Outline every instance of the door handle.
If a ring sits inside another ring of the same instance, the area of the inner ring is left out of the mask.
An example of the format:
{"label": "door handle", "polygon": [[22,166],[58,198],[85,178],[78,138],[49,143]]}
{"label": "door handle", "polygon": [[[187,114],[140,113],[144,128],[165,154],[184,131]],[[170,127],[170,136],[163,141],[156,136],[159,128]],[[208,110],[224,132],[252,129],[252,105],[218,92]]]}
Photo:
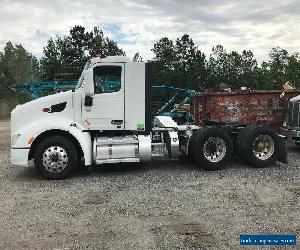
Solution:
{"label": "door handle", "polygon": [[112,119],[111,124],[116,125],[121,125],[123,122],[123,120],[113,120]]}

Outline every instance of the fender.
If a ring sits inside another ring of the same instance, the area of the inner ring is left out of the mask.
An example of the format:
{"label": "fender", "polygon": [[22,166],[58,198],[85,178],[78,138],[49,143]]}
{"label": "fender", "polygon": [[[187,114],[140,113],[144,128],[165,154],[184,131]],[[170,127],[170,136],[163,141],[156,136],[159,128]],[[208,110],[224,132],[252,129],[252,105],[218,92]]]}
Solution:
{"label": "fender", "polygon": [[85,165],[87,166],[92,164],[92,141],[90,133],[86,132],[82,132],[83,129],[80,129],[80,126],[77,125],[76,127],[74,126],[69,126],[69,133],[75,137],[79,143],[82,149],[84,156],[85,161]]}
{"label": "fender", "polygon": [[86,132],[81,132],[84,130],[89,130],[82,125],[76,124],[76,126],[71,126],[75,124],[72,120],[59,117],[55,117],[55,119],[51,118],[46,118],[35,120],[23,127],[18,131],[15,132],[15,135],[19,135],[15,142],[12,146],[12,148],[30,148],[35,138],[36,138],[44,132],[54,130],[60,130],[65,131],[69,133],[76,138],[80,145],[84,154],[85,161],[85,165],[91,165],[92,161],[92,142],[90,134]]}

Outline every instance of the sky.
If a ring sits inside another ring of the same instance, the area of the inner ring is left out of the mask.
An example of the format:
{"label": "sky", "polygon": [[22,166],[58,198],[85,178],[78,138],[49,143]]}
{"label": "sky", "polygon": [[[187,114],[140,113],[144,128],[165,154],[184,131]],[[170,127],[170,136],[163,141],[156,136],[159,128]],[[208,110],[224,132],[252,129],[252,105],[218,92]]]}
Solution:
{"label": "sky", "polygon": [[152,45],[164,36],[174,39],[188,33],[200,50],[209,56],[212,48],[218,44],[222,44],[228,51],[233,50],[240,51],[245,50],[252,50],[259,62],[268,59],[268,55],[272,47],[280,47],[292,52],[300,51],[300,2],[296,0],[254,0],[250,1],[234,0],[140,0],[136,1],[130,0],[85,0],[81,1],[71,0],[0,0],[0,50],[9,39],[14,43],[21,43],[29,51],[40,58],[43,54],[43,48],[49,38],[58,35],[67,35],[69,30],[75,25],[81,25],[90,30],[96,26],[101,27],[107,37],[114,39],[130,58],[137,52],[145,59],[150,59],[154,56],[151,51]]}

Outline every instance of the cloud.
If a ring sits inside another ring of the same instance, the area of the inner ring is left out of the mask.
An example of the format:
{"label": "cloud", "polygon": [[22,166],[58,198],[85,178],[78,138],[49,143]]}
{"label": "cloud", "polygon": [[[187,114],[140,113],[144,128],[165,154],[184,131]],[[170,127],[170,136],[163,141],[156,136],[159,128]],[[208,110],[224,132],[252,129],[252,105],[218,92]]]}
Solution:
{"label": "cloud", "polygon": [[186,33],[190,34],[193,39],[200,49],[209,54],[213,46],[221,44],[229,50],[238,50],[251,49],[259,60],[264,60],[272,47],[280,46],[292,52],[299,51],[300,41],[300,34],[299,17],[300,6],[297,0],[248,1],[230,0],[225,1],[217,0],[142,0],[138,1],[128,0],[89,0],[81,1],[69,0],[53,1],[43,0],[2,0],[0,12],[0,47],[4,45],[2,41],[10,40],[16,43],[21,43],[30,51],[40,57],[42,56],[42,49],[50,37],[67,34],[70,28],[77,24],[82,25],[89,29],[98,26],[102,27],[106,35],[115,40],[131,57],[138,51],[146,59],[150,59],[152,55],[151,50],[154,42],[165,36],[174,39]]}

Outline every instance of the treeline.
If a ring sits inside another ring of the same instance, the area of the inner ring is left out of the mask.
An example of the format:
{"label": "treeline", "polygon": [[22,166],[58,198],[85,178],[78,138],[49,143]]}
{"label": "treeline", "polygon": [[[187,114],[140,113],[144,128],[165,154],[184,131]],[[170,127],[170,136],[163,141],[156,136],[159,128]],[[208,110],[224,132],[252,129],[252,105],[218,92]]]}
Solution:
{"label": "treeline", "polygon": [[[184,35],[174,41],[166,37],[162,38],[154,44],[152,50],[154,57],[150,60],[153,65],[153,78],[154,84],[165,83],[174,84],[178,86],[193,88],[197,90],[204,89],[215,89],[221,84],[229,85],[233,90],[245,86],[255,89],[280,89],[283,83],[289,81],[296,86],[300,86],[300,57],[298,53],[289,54],[285,49],[279,48],[273,48],[270,53],[268,60],[259,65],[252,51],[246,49],[240,53],[236,51],[228,51],[221,45],[214,46],[210,55],[205,55],[194,43],[192,38],[188,35]],[[107,38],[99,28],[95,28],[91,31],[86,31],[84,27],[80,26],[75,26],[70,31],[69,35],[62,37],[57,36],[55,39],[50,39],[44,49],[44,55],[40,62],[41,64],[41,71],[43,79],[63,81],[78,78],[86,61],[91,57],[98,55],[104,56],[115,55],[125,55],[125,52],[112,40]],[[140,60],[142,59],[137,52],[135,59]]]}
{"label": "treeline", "polygon": [[[283,83],[290,81],[295,87],[300,87],[300,55],[296,53],[291,53],[281,48],[272,48],[268,59],[259,65],[252,51],[246,50],[240,53],[236,51],[228,51],[221,45],[214,46],[210,55],[205,55],[195,44],[189,35],[184,35],[173,41],[166,37],[162,38],[154,44],[152,50],[154,57],[150,61],[153,65],[153,84],[159,84],[166,83],[197,90],[206,89],[217,89],[221,83],[227,85],[234,89],[244,86],[254,89],[280,89]],[[21,44],[17,45],[8,42],[0,54],[0,118],[8,114],[12,107],[26,99],[7,90],[10,85],[18,83],[30,83],[32,79],[45,81],[54,80],[59,82],[78,79],[85,63],[89,58],[95,56],[126,55],[116,42],[105,36],[102,30],[98,28],[88,31],[83,26],[74,26],[66,36],[58,36],[49,39],[43,50],[43,57],[39,60],[26,50]],[[134,58],[136,60],[143,60],[137,52]]]}
{"label": "treeline", "polygon": [[212,48],[212,53],[208,56],[199,50],[189,35],[185,35],[173,41],[166,37],[161,39],[155,44],[152,50],[155,56],[152,62],[154,66],[154,81],[160,83],[170,82],[183,87],[190,87],[196,89],[213,89],[218,88],[221,83],[229,86],[233,89],[237,89],[242,86],[246,86],[253,89],[280,89],[285,82],[289,81],[296,86],[300,87],[300,55],[297,53],[289,54],[285,49],[279,48],[273,48],[270,53],[268,60],[259,65],[252,51],[246,49],[241,53],[234,51],[228,51],[221,45]]}
{"label": "treeline", "polygon": [[117,43],[110,39],[104,36],[103,31],[96,27],[91,31],[86,31],[84,27],[80,26],[75,26],[70,31],[69,35],[62,37],[58,36],[54,39],[50,38],[43,50],[44,54],[40,62],[41,64],[41,75],[44,80],[55,80],[62,81],[78,79],[86,62],[88,59],[97,55],[105,56],[116,55],[125,55],[124,51],[118,47]]}

